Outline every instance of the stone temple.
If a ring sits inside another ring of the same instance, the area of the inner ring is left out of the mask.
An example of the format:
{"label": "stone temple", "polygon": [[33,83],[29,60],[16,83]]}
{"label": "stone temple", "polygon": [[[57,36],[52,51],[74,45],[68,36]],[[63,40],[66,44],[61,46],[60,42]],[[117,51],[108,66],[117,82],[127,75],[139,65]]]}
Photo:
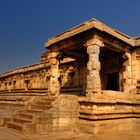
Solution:
{"label": "stone temple", "polygon": [[1,74],[0,75],[0,125],[9,129],[25,135],[38,134],[49,132],[72,131],[77,131],[95,134],[105,132],[120,130],[132,129],[136,127],[140,124],[140,46],[140,37],[131,37],[114,29],[111,28],[95,19],[91,19],[67,31],[53,37],[49,39],[45,44],[46,51],[41,55],[40,63],[20,68]]}

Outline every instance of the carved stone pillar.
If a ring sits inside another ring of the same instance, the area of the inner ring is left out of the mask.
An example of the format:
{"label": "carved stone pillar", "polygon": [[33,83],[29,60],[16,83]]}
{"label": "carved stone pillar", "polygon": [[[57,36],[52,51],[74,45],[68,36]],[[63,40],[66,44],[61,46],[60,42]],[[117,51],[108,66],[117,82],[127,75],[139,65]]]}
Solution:
{"label": "carved stone pillar", "polygon": [[50,75],[49,75],[50,77],[48,86],[48,90],[49,94],[57,96],[59,95],[60,88],[60,84],[58,79],[60,76],[59,65],[59,61],[57,57],[59,54],[58,52],[51,52],[48,54],[48,58],[50,65],[50,73],[49,71]]}
{"label": "carved stone pillar", "polygon": [[131,58],[131,54],[130,54],[126,52],[123,57],[125,57],[126,60],[125,60],[123,64],[124,68],[124,74],[123,72],[124,82],[124,92],[126,93],[130,93],[130,92],[132,88],[132,67],[131,69],[132,65]]}
{"label": "carved stone pillar", "polygon": [[100,72],[100,63],[99,58],[100,48],[103,44],[103,42],[97,38],[93,38],[89,40],[88,40],[86,44],[87,48],[87,52],[89,56],[89,60],[87,64],[88,75],[87,76],[87,85],[86,94],[87,96],[91,96],[97,93],[100,93],[101,89],[101,85]]}

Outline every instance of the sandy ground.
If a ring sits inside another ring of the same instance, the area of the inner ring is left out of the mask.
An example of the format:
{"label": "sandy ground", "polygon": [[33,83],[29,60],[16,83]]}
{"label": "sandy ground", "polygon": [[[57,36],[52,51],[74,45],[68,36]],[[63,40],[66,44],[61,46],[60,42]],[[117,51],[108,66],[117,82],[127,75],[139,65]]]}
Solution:
{"label": "sandy ground", "polygon": [[43,135],[36,135],[28,137],[26,137],[22,135],[16,133],[8,130],[7,128],[0,127],[0,140],[140,140],[140,129],[131,130],[131,131],[111,132],[113,133],[99,134],[95,135],[79,133],[70,132],[52,133],[47,133]]}

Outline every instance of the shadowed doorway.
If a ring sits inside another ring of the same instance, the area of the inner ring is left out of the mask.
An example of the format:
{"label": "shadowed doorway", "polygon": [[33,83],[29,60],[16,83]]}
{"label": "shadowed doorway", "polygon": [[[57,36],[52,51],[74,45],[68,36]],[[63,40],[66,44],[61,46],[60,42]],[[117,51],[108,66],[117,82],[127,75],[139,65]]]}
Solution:
{"label": "shadowed doorway", "polygon": [[115,73],[111,73],[107,74],[107,85],[106,89],[109,90],[113,90],[118,91],[119,89],[119,85],[118,78],[119,80],[119,75],[116,71]]}

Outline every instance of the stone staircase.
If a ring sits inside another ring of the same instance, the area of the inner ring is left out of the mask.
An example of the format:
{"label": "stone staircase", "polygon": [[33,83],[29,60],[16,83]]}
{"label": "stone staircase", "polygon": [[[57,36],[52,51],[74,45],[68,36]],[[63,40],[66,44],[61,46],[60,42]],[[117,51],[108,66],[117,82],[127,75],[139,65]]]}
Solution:
{"label": "stone staircase", "polygon": [[39,118],[44,115],[42,115],[42,114],[52,108],[52,102],[55,101],[56,98],[54,97],[45,97],[43,98],[39,98],[37,99],[26,108],[21,111],[18,112],[11,120],[12,121],[6,122],[6,126],[12,130],[17,132],[21,132],[20,133],[25,135],[32,134],[36,133],[36,124],[40,123],[39,122],[39,121],[38,117]]}

